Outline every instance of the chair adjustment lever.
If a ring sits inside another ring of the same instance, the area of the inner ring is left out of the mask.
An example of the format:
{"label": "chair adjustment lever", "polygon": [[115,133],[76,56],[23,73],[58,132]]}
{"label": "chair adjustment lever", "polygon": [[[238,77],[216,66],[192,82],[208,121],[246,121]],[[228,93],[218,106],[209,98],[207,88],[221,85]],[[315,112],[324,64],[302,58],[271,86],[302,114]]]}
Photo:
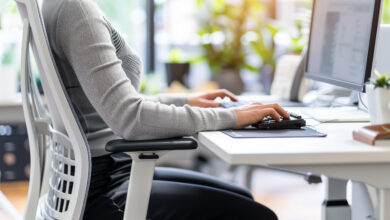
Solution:
{"label": "chair adjustment lever", "polygon": [[317,184],[322,182],[322,180],[321,176],[313,174],[309,172],[304,175],[304,179],[310,184]]}
{"label": "chair adjustment lever", "polygon": [[138,157],[140,159],[159,159],[159,155],[158,155],[154,153],[151,155],[140,154]]}

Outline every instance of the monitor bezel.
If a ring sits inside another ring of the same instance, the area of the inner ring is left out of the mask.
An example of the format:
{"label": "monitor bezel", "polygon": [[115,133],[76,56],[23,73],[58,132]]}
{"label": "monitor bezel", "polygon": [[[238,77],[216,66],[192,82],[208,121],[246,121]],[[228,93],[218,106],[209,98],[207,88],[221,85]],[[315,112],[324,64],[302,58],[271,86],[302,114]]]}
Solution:
{"label": "monitor bezel", "polygon": [[377,32],[378,32],[381,20],[381,10],[382,0],[375,0],[373,16],[371,28],[370,39],[367,57],[365,73],[364,78],[364,82],[360,83],[354,83],[339,79],[333,79],[329,77],[323,77],[318,73],[309,72],[308,68],[310,49],[312,35],[314,12],[315,14],[315,6],[317,0],[313,0],[311,21],[310,28],[309,38],[307,52],[307,56],[305,62],[305,70],[304,76],[311,79],[331,84],[349,89],[354,90],[361,92],[365,92],[365,84],[370,80],[371,74],[373,70],[373,66],[375,54],[375,48],[377,37]]}

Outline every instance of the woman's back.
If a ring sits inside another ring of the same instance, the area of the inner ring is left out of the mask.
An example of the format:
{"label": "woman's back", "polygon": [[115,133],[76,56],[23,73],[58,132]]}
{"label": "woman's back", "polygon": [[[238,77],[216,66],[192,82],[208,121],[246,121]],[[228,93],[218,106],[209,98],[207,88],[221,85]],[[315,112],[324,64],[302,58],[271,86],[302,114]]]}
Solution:
{"label": "woman's back", "polygon": [[[106,50],[111,50],[115,49],[115,53],[117,57],[112,57],[107,63],[111,62],[111,66],[122,62],[122,67],[128,77],[131,78],[131,82],[135,88],[139,88],[140,80],[141,61],[138,56],[127,45],[122,38],[108,22],[92,1],[54,0],[46,0],[43,4],[43,15],[49,39],[62,80],[83,128],[86,133],[93,132],[107,128],[107,125],[99,115],[88,99],[81,86],[73,68],[63,51],[65,48],[61,47],[61,42],[65,42],[61,38],[66,35],[63,32],[74,33],[83,31],[77,28],[81,26],[86,26],[91,22],[99,22],[104,24],[104,28],[94,30],[96,35],[105,34],[101,31],[109,32],[114,48],[110,45],[102,45],[98,52],[103,54],[107,54]],[[78,45],[85,50],[89,50],[88,46],[99,47],[99,45]],[[93,62],[93,57],[87,56],[87,62]],[[87,55],[84,53],[80,53],[79,57]],[[71,44],[76,44],[79,42],[68,42]],[[62,18],[66,17],[66,22],[63,21]],[[77,23],[84,23],[84,25],[77,25]],[[71,8],[78,8],[72,11]],[[99,84],[95,86],[99,89]],[[109,68],[108,65],[103,68]],[[74,56],[79,56],[76,53]],[[83,74],[89,74],[86,72]]]}

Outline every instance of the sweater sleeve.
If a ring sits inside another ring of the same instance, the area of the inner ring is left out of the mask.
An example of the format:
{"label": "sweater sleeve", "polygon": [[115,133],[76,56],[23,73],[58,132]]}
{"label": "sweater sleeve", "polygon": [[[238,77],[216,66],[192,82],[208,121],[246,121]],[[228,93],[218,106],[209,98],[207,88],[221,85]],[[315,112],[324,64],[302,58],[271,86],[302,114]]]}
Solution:
{"label": "sweater sleeve", "polygon": [[154,96],[144,95],[143,96],[144,99],[149,101],[158,102],[165,104],[171,105],[172,104],[176,106],[183,106],[186,104],[188,104],[188,96],[187,94],[173,93],[171,94],[159,94]]}
{"label": "sweater sleeve", "polygon": [[234,127],[236,123],[235,115],[233,110],[225,109],[198,108],[187,105],[180,107],[149,101],[142,97],[132,85],[129,77],[127,77],[121,66],[121,62],[116,55],[115,48],[112,43],[108,27],[100,10],[94,2],[87,0],[76,0],[74,1],[66,1],[58,18],[57,35],[58,43],[64,55],[71,65],[75,72],[84,92],[97,112],[116,134],[130,140],[167,138],[175,136],[190,135],[199,131],[225,129]]}

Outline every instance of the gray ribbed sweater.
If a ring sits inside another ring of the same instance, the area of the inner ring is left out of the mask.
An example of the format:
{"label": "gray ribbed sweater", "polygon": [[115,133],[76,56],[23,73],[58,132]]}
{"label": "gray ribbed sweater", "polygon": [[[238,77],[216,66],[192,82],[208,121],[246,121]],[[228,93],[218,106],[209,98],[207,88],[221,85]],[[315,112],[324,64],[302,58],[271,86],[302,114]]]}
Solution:
{"label": "gray ribbed sweater", "polygon": [[[114,134],[129,140],[154,139],[186,135],[190,135],[203,130],[214,130],[232,128],[237,124],[233,110],[190,107],[187,103],[187,97],[183,95],[174,95],[142,96],[138,93],[141,75],[141,62],[139,58],[105,18],[104,15],[93,0],[45,0],[43,4],[43,16],[51,47],[62,79],[83,128],[87,135],[100,130],[111,128]],[[96,153],[92,150],[93,156],[102,155],[100,148],[100,153]]]}

